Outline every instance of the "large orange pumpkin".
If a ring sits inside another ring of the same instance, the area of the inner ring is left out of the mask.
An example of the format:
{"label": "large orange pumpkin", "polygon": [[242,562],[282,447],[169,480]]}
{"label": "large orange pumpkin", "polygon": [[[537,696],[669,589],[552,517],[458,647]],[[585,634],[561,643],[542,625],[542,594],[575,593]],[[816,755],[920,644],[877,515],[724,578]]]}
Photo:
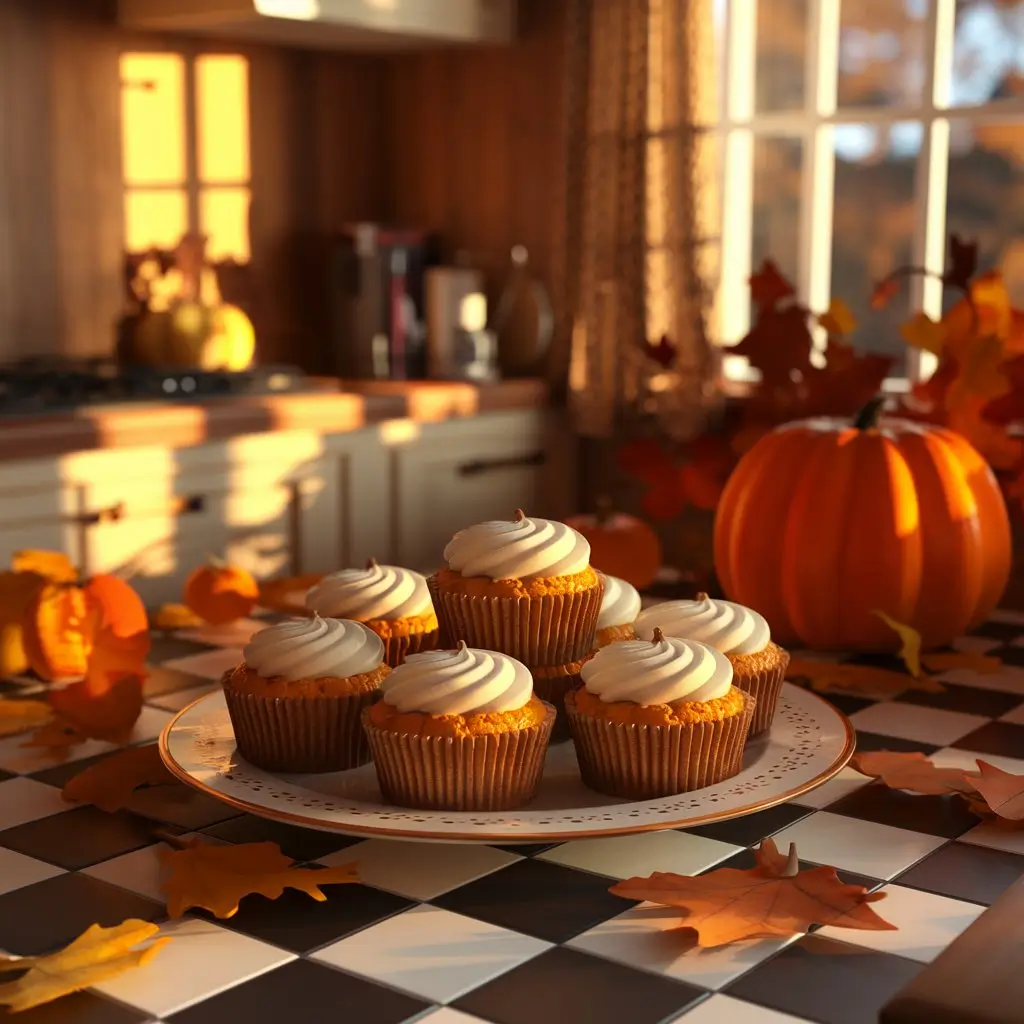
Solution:
{"label": "large orange pumpkin", "polygon": [[880,611],[920,632],[925,648],[945,645],[988,616],[1002,596],[1011,570],[1011,537],[1006,505],[989,466],[965,439],[950,430],[897,419],[878,419],[882,404],[876,399],[854,421],[810,420],[784,425],[760,440],[742,459],[727,483],[717,512],[714,535],[716,574],[728,598],[763,613],[780,642],[821,649],[884,651],[899,648],[899,638],[875,612]]}
{"label": "large orange pumpkin", "polygon": [[615,511],[607,499],[600,499],[596,513],[571,516],[564,521],[584,536],[591,545],[591,564],[595,569],[628,582],[638,589],[644,589],[653,582],[662,564],[662,549],[657,533],[648,524],[633,516]]}
{"label": "large orange pumpkin", "polygon": [[194,570],[187,578],[184,589],[184,603],[194,613],[210,625],[217,626],[230,624],[249,615],[259,599],[259,586],[253,576],[245,570],[211,558],[208,563]]}
{"label": "large orange pumpkin", "polygon": [[61,680],[85,675],[96,629],[108,628],[117,636],[124,637],[147,633],[148,626],[145,608],[140,597],[128,583],[114,576],[96,575],[81,585],[49,581],[40,587],[24,613],[22,624],[22,640],[28,664],[37,675],[46,680]]}

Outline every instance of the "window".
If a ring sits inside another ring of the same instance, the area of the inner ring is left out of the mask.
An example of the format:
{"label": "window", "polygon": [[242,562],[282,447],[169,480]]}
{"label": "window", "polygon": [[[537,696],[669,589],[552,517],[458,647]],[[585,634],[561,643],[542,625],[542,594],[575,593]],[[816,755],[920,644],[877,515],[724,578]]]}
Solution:
{"label": "window", "polygon": [[124,192],[125,247],[130,253],[175,246],[185,232],[200,232],[208,237],[207,255],[213,260],[249,261],[249,224],[250,182],[248,62],[237,54],[123,53],[120,65],[122,93],[122,157]]}
{"label": "window", "polygon": [[[898,357],[893,375],[914,377],[932,372],[932,356],[909,353],[897,330],[912,308],[940,316],[944,300],[940,282],[915,279],[908,294],[880,313],[867,308],[872,283],[900,263],[943,269],[948,231],[979,240],[982,266],[1002,266],[1014,299],[1024,299],[1024,0],[714,0],[716,47],[719,55],[721,114],[711,133],[721,143],[721,238],[714,333],[725,344],[738,340],[749,327],[748,277],[761,260],[771,255],[811,307],[823,311],[834,294],[849,304],[860,322],[855,344]],[[742,379],[751,375],[743,359],[727,358],[726,374]]]}

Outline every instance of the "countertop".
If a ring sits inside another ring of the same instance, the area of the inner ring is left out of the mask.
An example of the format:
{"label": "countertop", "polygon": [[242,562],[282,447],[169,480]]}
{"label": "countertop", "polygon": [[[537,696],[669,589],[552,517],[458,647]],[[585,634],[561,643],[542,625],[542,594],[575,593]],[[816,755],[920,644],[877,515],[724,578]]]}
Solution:
{"label": "countertop", "polygon": [[[275,901],[247,896],[236,916],[216,921],[199,912],[163,926],[175,939],[146,967],[17,1018],[19,1024],[199,1024],[300,1022],[304,1024],[666,1024],[874,1024],[879,1009],[1024,874],[1023,835],[983,825],[954,798],[903,795],[850,770],[791,803],[716,825],[615,838],[531,846],[438,845],[349,838],[269,823],[183,789],[158,800],[138,793],[130,811],[115,814],[63,804],[59,787],[111,747],[94,743],[75,749],[67,763],[57,763],[16,736],[0,740],[0,950],[37,955],[62,946],[95,921],[109,926],[129,917],[165,922],[158,863],[159,833],[193,834],[225,844],[272,840],[300,864],[358,863],[361,883],[327,887],[324,904],[291,890]],[[806,861],[833,865],[849,880],[888,894],[876,908],[898,931],[825,930],[790,940],[754,941],[704,952],[688,947],[675,915],[630,904],[607,891],[616,879],[658,870],[688,873],[752,863],[751,849],[765,836],[797,845]],[[833,697],[857,727],[860,749],[922,750],[951,765],[986,757],[1012,772],[1024,771],[1024,614],[1000,612],[957,646],[998,656],[1007,667],[999,676],[955,675],[940,694],[909,693],[878,703],[859,697]],[[156,635],[143,712],[131,743],[151,742],[176,711],[213,687],[245,637]],[[5,700],[39,693],[40,684],[13,679],[0,684]]]}
{"label": "countertop", "polygon": [[234,397],[193,403],[177,402],[129,403],[89,407],[63,414],[0,419],[0,461],[52,457],[83,451],[152,445],[183,447],[249,434],[285,430],[311,430],[326,434],[342,433],[394,419],[408,418],[424,423],[496,412],[544,408],[549,404],[549,390],[545,381],[533,379],[512,380],[480,385],[461,382],[418,381],[400,382],[351,382],[314,378],[310,392],[270,396]]}

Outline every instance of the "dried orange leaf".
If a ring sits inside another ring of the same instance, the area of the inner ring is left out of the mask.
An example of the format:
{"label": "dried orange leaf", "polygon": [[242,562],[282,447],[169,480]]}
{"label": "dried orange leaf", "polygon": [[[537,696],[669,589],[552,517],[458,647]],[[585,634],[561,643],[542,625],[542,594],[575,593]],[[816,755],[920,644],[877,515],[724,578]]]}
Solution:
{"label": "dried orange leaf", "polygon": [[897,655],[903,660],[909,673],[916,678],[922,676],[921,659],[921,637],[919,632],[911,627],[897,621],[882,611],[877,609],[872,612],[877,616],[899,636],[902,645]]}
{"label": "dried orange leaf", "polygon": [[1003,663],[995,657],[974,652],[957,652],[942,652],[922,655],[922,663],[927,670],[938,674],[955,670],[964,670],[974,672],[981,675],[992,675],[1001,673],[1004,669]]}
{"label": "dried orange leaf", "polygon": [[819,323],[830,335],[838,335],[843,336],[853,333],[857,325],[856,319],[846,303],[842,299],[833,298],[827,311],[817,318]]}
{"label": "dried orange leaf", "polygon": [[25,971],[17,980],[0,984],[0,1005],[5,1005],[11,1013],[25,1011],[113,978],[149,962],[171,938],[154,939],[160,926],[142,920],[130,919],[110,929],[94,924],[62,950],[40,957],[12,957],[0,959],[0,972]]}
{"label": "dried orange leaf", "polygon": [[41,727],[53,718],[53,710],[47,702],[29,699],[20,700],[4,699],[0,701],[0,737],[13,735]]}
{"label": "dried orange leaf", "polygon": [[814,661],[802,659],[792,659],[787,670],[787,679],[805,682],[812,689],[820,693],[839,692],[863,695],[880,699],[910,690],[919,690],[925,692],[943,692],[946,688],[933,678],[925,675],[914,677],[908,674],[869,666]]}
{"label": "dried orange leaf", "polygon": [[611,887],[612,894],[680,909],[682,926],[696,932],[701,947],[715,947],[746,939],[770,936],[788,936],[805,932],[814,924],[866,930],[896,930],[868,905],[884,898],[885,893],[869,893],[864,887],[841,882],[833,868],[818,867],[800,871],[795,849],[791,844],[788,857],[782,856],[771,839],[764,839],[757,852],[757,865],[751,869],[721,868],[696,877],[659,872],[644,878],[630,878]]}
{"label": "dried orange leaf", "polygon": [[976,787],[971,783],[978,775],[959,769],[936,767],[922,752],[905,753],[881,751],[855,754],[851,761],[851,767],[862,774],[876,779],[892,789],[897,789],[924,795],[974,794]]}
{"label": "dried orange leaf", "polygon": [[177,784],[161,760],[157,744],[148,744],[143,746],[127,748],[112,754],[81,772],[67,782],[61,793],[67,802],[89,804],[112,814],[126,806],[134,792],[141,787],[150,787]]}
{"label": "dried orange leaf", "polygon": [[974,784],[976,790],[981,794],[992,813],[1005,820],[1015,822],[1024,822],[1024,776],[1006,772],[982,760],[978,760],[979,777]]}
{"label": "dried orange leaf", "polygon": [[68,757],[71,749],[85,742],[88,738],[70,723],[56,716],[34,732],[21,746],[27,748],[45,749],[53,759],[63,761]]}
{"label": "dried orange leaf", "polygon": [[172,630],[196,628],[204,624],[204,620],[183,604],[164,604],[154,615],[152,621],[152,628],[162,630]]}
{"label": "dried orange leaf", "polygon": [[32,573],[56,583],[71,583],[78,580],[78,571],[65,553],[55,551],[26,549],[17,552],[13,555],[10,568],[15,573]]}
{"label": "dried orange leaf", "polygon": [[905,342],[912,347],[936,355],[940,355],[945,344],[947,335],[947,328],[945,324],[932,320],[926,313],[918,312],[900,327],[900,332]]}
{"label": "dried orange leaf", "polygon": [[319,886],[358,882],[358,877],[354,863],[319,870],[293,867],[294,861],[283,854],[276,843],[266,842],[226,846],[217,846],[195,842],[181,850],[165,850],[160,853],[160,858],[169,875],[161,887],[167,898],[167,909],[171,918],[178,918],[190,908],[202,908],[223,919],[233,917],[245,895],[258,894],[272,900],[280,897],[286,888],[296,889],[321,902],[326,899]]}

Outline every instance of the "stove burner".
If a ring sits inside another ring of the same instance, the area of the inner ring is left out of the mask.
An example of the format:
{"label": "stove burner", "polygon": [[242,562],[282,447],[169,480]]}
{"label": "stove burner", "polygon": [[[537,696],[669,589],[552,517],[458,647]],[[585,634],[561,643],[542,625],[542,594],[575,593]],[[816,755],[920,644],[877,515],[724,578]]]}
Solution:
{"label": "stove burner", "polygon": [[245,371],[208,371],[191,368],[165,368],[123,367],[104,359],[70,360],[52,357],[28,359],[0,368],[0,417],[66,412],[97,405],[137,402],[190,402],[237,396],[300,392],[310,389],[302,370],[285,366],[256,367]]}

